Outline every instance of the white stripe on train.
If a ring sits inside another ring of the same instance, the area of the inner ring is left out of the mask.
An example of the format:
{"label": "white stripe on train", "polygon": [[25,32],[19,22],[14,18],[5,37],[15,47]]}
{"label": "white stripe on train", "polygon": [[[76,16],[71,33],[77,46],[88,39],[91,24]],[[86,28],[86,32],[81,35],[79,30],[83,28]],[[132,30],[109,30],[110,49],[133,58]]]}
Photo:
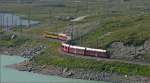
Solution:
{"label": "white stripe on train", "polygon": [[104,52],[106,52],[106,50],[101,49],[97,49],[84,47],[77,46],[71,45],[64,43],[62,43],[62,46],[64,46],[76,49],[83,49],[84,50],[85,49],[91,51]]}

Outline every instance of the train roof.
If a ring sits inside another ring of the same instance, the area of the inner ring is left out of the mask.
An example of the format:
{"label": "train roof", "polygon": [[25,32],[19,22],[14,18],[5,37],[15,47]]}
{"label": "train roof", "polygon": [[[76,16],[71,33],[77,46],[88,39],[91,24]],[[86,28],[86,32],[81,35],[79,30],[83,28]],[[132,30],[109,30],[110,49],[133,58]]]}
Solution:
{"label": "train roof", "polygon": [[44,31],[45,34],[52,35],[58,35],[58,33],[54,32],[52,32]]}
{"label": "train roof", "polygon": [[68,36],[66,34],[60,33],[58,34],[61,36]]}
{"label": "train roof", "polygon": [[98,49],[90,48],[86,48],[87,50],[94,51],[102,52],[106,52],[106,50]]}
{"label": "train roof", "polygon": [[83,49],[84,51],[84,49],[92,51],[102,52],[106,52],[106,50],[99,49],[89,48],[77,46],[75,46],[63,43],[64,46],[70,46],[72,48],[79,49]]}
{"label": "train roof", "polygon": [[75,46],[69,46],[72,48],[85,50],[85,47]]}
{"label": "train roof", "polygon": [[63,43],[62,45],[65,46],[70,46],[71,48],[80,49],[85,49],[85,47],[75,46]]}

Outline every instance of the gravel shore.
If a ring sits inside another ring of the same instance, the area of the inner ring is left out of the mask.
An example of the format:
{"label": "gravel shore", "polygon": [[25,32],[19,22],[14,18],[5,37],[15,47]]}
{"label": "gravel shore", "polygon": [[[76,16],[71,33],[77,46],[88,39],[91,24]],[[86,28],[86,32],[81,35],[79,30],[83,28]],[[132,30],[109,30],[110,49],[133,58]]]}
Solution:
{"label": "gravel shore", "polygon": [[20,71],[25,71],[37,73],[48,75],[52,75],[59,76],[66,78],[72,78],[79,79],[90,80],[105,81],[115,83],[150,83],[150,79],[149,77],[135,76],[131,76],[123,75],[115,73],[98,72],[96,72],[92,70],[78,69],[74,69],[64,68],[51,66],[43,65],[38,65],[33,62],[34,61],[27,61],[29,60],[16,64],[7,66],[8,67],[16,69]]}

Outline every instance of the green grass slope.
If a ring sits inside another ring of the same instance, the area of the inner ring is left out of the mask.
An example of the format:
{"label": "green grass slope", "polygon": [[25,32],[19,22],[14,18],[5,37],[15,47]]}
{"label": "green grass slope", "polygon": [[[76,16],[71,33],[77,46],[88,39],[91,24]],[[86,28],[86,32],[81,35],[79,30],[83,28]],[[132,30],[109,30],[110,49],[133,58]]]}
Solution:
{"label": "green grass slope", "polygon": [[[128,2],[132,1],[132,3],[125,2],[124,4],[114,3],[113,1],[108,4],[108,2],[104,2],[107,0],[96,0],[101,2],[97,3],[89,3],[91,7],[89,9],[90,13],[88,12],[87,14],[87,8],[86,10],[87,5],[83,6],[84,5],[80,4],[76,8],[76,4],[69,6],[65,6],[61,7],[55,6],[56,7],[49,5],[40,3],[38,4],[0,4],[0,11],[3,12],[14,12],[20,15],[24,15],[27,19],[30,13],[31,17],[30,19],[37,20],[41,22],[41,24],[28,29],[22,29],[24,30],[20,33],[29,34],[27,39],[31,39],[27,42],[25,38],[22,39],[21,35],[15,39],[11,40],[10,38],[10,34],[0,34],[6,36],[5,38],[0,40],[0,46],[6,46],[8,47],[13,46],[17,46],[22,45],[26,42],[27,45],[35,46],[38,44],[44,44],[48,46],[48,49],[46,50],[39,56],[34,57],[35,62],[41,65],[50,65],[62,67],[75,68],[91,69],[99,72],[104,71],[112,73],[120,73],[124,74],[135,75],[150,76],[150,67],[149,65],[131,64],[122,62],[112,61],[98,61],[94,59],[76,58],[78,57],[68,56],[60,51],[60,43],[53,42],[48,40],[32,38],[31,35],[40,35],[44,31],[54,31],[63,32],[70,23],[69,21],[64,21],[56,19],[55,16],[76,16],[91,15],[82,21],[74,23],[74,27],[77,27],[74,29],[78,29],[79,33],[83,33],[87,31],[92,28],[93,30],[93,28],[96,30],[91,31],[81,38],[78,38],[77,41],[83,43],[77,43],[84,46],[92,47],[96,48],[96,44],[99,43],[99,47],[98,48],[107,48],[114,42],[120,41],[124,43],[126,45],[142,45],[144,41],[150,38],[150,15],[147,14],[149,12],[144,10],[144,8],[138,8],[137,5],[139,6],[140,5],[146,1],[144,5],[141,5],[145,7],[145,4],[149,4],[147,0],[143,0],[143,2],[137,3],[139,2],[136,3],[132,0]],[[146,15],[137,15],[137,13],[142,12],[145,11]],[[118,14],[114,13],[111,15],[113,10],[113,13],[114,11],[118,12]],[[13,31],[19,32],[21,31],[16,29]],[[76,12],[77,8],[79,9],[78,13]],[[111,11],[112,6],[114,6],[112,10]],[[99,24],[95,23],[99,21]],[[101,4],[101,7],[97,7],[100,6]],[[97,6],[94,5],[97,4]],[[138,9],[133,9],[136,8]],[[97,13],[98,15],[95,14]]]}
{"label": "green grass slope", "polygon": [[86,46],[87,44],[87,42],[90,47],[96,47],[97,41],[98,39],[100,46],[98,47],[106,48],[111,44],[114,42],[118,42],[120,41],[124,43],[126,45],[135,45],[133,46],[141,45],[145,42],[144,41],[149,39],[150,37],[150,30],[149,26],[150,27],[149,23],[150,17],[150,15],[143,15],[139,16],[117,16],[106,18],[103,20],[105,22],[97,28],[95,32],[92,32],[87,35],[83,37],[82,41],[86,42],[84,43],[86,44],[82,43]]}

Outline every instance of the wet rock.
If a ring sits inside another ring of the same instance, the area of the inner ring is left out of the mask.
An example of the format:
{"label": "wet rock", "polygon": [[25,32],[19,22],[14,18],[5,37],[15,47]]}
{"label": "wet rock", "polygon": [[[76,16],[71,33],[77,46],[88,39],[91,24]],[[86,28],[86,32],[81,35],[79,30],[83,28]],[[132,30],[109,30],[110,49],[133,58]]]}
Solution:
{"label": "wet rock", "polygon": [[31,72],[33,68],[34,67],[28,67],[28,71]]}
{"label": "wet rock", "polygon": [[27,68],[24,66],[19,66],[19,68],[16,68],[20,71],[27,71]]}

